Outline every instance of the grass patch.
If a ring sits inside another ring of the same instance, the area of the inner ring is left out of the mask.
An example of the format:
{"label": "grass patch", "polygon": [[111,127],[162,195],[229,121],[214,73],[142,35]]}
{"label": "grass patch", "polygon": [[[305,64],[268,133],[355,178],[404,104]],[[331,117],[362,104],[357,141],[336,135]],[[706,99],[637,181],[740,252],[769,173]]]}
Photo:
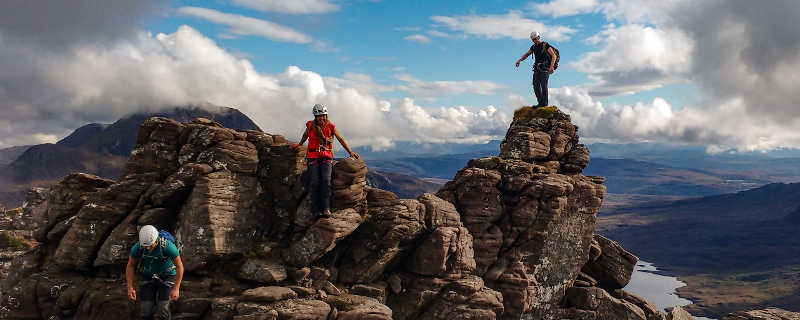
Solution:
{"label": "grass patch", "polygon": [[354,307],[354,305],[352,303],[343,301],[336,301],[338,302],[334,302],[333,305],[338,311],[348,311],[353,309]]}
{"label": "grass patch", "polygon": [[14,251],[27,250],[31,248],[26,241],[20,237],[16,237],[12,235],[6,231],[2,231],[0,234],[0,251]]}
{"label": "grass patch", "polygon": [[13,218],[22,214],[23,212],[23,211],[22,207],[18,207],[13,209],[7,210],[5,212],[6,217]]}
{"label": "grass patch", "polygon": [[553,106],[548,106],[544,107],[534,108],[530,106],[524,106],[514,111],[513,121],[520,119],[525,122],[526,122],[533,118],[542,118],[547,119],[552,118],[558,109],[557,107]]}

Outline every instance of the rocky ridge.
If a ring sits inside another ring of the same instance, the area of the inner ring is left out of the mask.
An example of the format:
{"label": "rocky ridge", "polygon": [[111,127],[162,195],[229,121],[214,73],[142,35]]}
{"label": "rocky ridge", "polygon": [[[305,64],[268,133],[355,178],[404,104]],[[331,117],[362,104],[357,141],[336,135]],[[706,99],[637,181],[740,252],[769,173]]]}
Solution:
{"label": "rocky ridge", "polygon": [[427,193],[415,199],[399,199],[394,193],[366,186],[367,167],[362,160],[348,158],[333,164],[333,211],[330,218],[315,218],[309,209],[303,165],[305,150],[291,150],[285,137],[253,130],[231,130],[206,119],[188,123],[156,117],[142,123],[132,155],[116,182],[87,174],[70,174],[40,196],[43,200],[24,208],[33,221],[25,226],[40,245],[14,259],[1,286],[0,311],[3,319],[137,319],[138,305],[125,297],[124,270],[130,248],[137,240],[137,228],[148,223],[174,233],[186,270],[181,299],[173,305],[173,319],[687,319],[676,307],[668,316],[643,299],[624,290],[637,259],[613,241],[594,234],[596,215],[606,191],[601,177],[588,177],[580,174],[589,161],[589,150],[578,143],[577,127],[555,107],[532,109],[528,107],[518,110],[504,140],[499,156],[473,160],[435,194]]}

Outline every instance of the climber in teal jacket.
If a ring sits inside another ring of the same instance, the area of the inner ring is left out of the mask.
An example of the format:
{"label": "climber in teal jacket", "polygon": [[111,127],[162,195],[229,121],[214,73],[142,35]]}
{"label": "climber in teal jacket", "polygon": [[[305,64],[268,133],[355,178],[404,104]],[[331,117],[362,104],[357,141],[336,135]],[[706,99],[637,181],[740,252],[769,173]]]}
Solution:
{"label": "climber in teal jacket", "polygon": [[157,312],[157,319],[171,320],[170,301],[176,301],[179,297],[179,290],[183,275],[184,269],[178,249],[172,241],[159,236],[158,230],[150,225],[143,226],[139,234],[140,241],[132,247],[126,271],[128,297],[136,301],[137,296],[132,284],[135,270],[140,259],[141,261],[141,276],[139,289],[140,293],[139,297],[141,301],[141,320],[153,320],[153,309],[155,305]]}

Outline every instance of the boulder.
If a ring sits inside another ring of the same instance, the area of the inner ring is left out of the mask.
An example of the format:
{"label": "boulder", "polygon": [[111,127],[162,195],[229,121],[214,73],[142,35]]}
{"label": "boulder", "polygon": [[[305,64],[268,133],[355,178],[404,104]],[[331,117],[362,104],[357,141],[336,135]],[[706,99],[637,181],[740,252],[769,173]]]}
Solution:
{"label": "boulder", "polygon": [[[757,310],[739,311],[731,313],[722,318],[721,320],[800,320],[800,313],[788,311],[777,308],[767,308],[765,309]],[[675,318],[672,320],[676,320],[679,318]],[[692,318],[684,318],[687,319],[694,319]]]}
{"label": "boulder", "polygon": [[243,293],[239,299],[240,302],[273,302],[288,299],[292,299],[297,298],[297,293],[290,288],[274,286],[269,286],[267,287],[260,287],[248,290]]}
{"label": "boulder", "polygon": [[257,259],[252,259],[246,261],[241,267],[236,275],[237,279],[267,284],[276,284],[281,282],[286,279],[288,274],[285,266],[274,262]]}
{"label": "boulder", "polygon": [[629,281],[638,258],[632,254],[626,251],[616,242],[606,238],[601,235],[597,234],[592,239],[600,247],[601,253],[596,259],[588,261],[582,270],[585,273],[598,281],[598,286],[611,291],[623,288],[627,285]]}

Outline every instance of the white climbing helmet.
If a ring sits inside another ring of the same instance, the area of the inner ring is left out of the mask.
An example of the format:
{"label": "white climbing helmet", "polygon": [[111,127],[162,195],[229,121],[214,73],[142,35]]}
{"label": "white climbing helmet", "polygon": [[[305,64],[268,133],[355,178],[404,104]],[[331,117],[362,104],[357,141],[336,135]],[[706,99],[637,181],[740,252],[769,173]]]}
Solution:
{"label": "white climbing helmet", "polygon": [[146,247],[151,245],[155,243],[158,237],[158,230],[154,226],[150,225],[145,225],[147,226],[142,227],[139,233],[139,237],[140,245]]}
{"label": "white climbing helmet", "polygon": [[531,31],[530,38],[531,40],[535,39],[535,38],[540,36],[540,35],[537,31],[533,31],[532,33]]}
{"label": "white climbing helmet", "polygon": [[321,104],[316,104],[313,108],[313,110],[312,111],[314,116],[323,115],[327,115],[328,113],[327,107]]}

